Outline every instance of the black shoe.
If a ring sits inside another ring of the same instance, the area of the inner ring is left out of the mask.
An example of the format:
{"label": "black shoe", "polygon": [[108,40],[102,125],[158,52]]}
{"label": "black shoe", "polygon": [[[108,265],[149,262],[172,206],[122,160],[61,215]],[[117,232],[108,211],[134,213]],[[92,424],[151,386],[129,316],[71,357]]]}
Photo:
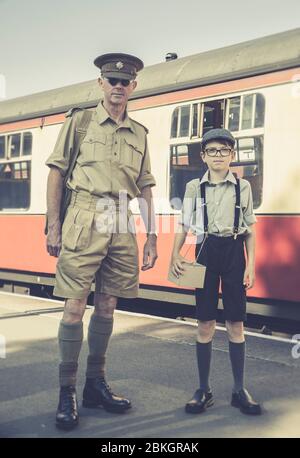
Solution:
{"label": "black shoe", "polygon": [[231,406],[235,407],[240,408],[240,411],[245,414],[252,415],[261,415],[262,411],[261,410],[261,406],[256,402],[253,399],[246,389],[241,389],[240,391],[232,394]]}
{"label": "black shoe", "polygon": [[212,406],[214,403],[213,396],[211,391],[206,392],[202,389],[198,389],[195,393],[192,399],[186,404],[185,409],[186,412],[196,414],[204,412],[206,408]]}
{"label": "black shoe", "polygon": [[66,387],[61,387],[60,391],[59,404],[57,409],[56,418],[56,427],[60,429],[69,430],[74,429],[77,425],[79,420],[78,413],[78,407],[76,395],[76,390],[74,386],[64,386]]}
{"label": "black shoe", "polygon": [[116,413],[122,413],[126,411],[131,408],[131,402],[127,399],[120,396],[114,394],[106,382],[104,378],[100,378],[90,379],[87,378],[83,392],[83,399],[82,406],[88,408],[93,408],[97,407],[102,406],[106,411]]}

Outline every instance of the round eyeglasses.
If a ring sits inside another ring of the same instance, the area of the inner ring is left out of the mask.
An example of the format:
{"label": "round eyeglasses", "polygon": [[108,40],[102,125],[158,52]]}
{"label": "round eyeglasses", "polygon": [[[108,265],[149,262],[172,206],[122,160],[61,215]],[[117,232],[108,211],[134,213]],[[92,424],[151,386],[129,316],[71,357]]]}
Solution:
{"label": "round eyeglasses", "polygon": [[203,151],[210,157],[216,157],[218,152],[219,152],[222,157],[228,157],[232,151],[232,149],[230,148],[223,147],[221,148],[207,148]]}

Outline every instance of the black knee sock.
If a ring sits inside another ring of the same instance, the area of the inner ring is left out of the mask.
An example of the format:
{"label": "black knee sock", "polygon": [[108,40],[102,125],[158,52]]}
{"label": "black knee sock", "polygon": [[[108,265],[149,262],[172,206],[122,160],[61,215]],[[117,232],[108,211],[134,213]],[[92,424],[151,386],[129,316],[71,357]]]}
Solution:
{"label": "black knee sock", "polygon": [[237,392],[244,388],[244,377],[245,355],[245,342],[240,343],[236,343],[229,341],[229,351],[231,363],[234,382],[234,391]]}
{"label": "black knee sock", "polygon": [[197,351],[197,357],[199,376],[200,385],[200,389],[202,389],[205,391],[209,391],[210,388],[209,383],[210,364],[211,360],[212,348],[212,341],[206,343],[202,343],[198,342],[196,347]]}

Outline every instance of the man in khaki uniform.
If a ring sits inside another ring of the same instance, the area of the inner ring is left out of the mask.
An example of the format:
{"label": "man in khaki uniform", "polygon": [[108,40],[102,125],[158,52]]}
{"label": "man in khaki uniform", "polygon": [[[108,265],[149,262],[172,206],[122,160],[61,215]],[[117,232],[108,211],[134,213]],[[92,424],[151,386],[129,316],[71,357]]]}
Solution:
{"label": "man in khaki uniform", "polygon": [[107,54],[98,57],[94,62],[101,70],[101,76],[98,80],[104,95],[93,114],[80,148],[76,163],[67,185],[72,191],[71,201],[61,228],[59,215],[64,177],[67,173],[74,142],[75,130],[79,129],[84,111],[74,109],[70,111],[59,135],[55,148],[46,163],[50,168],[47,191],[47,205],[48,225],[47,248],[50,255],[58,257],[54,295],[66,298],[64,314],[59,329],[59,342],[61,361],[59,368],[60,387],[60,398],[56,418],[56,426],[63,429],[73,429],[78,423],[78,412],[75,386],[79,355],[83,337],[82,319],[92,283],[95,277],[94,312],[90,321],[88,335],[89,352],[82,406],[89,407],[103,406],[107,411],[121,413],[132,407],[130,401],[113,393],[105,381],[105,355],[113,325],[113,316],[118,297],[133,298],[138,294],[138,249],[130,212],[128,206],[130,200],[138,196],[142,215],[147,233],[142,270],[153,268],[157,256],[154,212],[151,188],[156,183],[151,173],[149,153],[147,145],[147,130],[144,126],[129,118],[126,109],[128,98],[136,87],[135,74],[144,67],[142,61],[136,57],[124,54]]}

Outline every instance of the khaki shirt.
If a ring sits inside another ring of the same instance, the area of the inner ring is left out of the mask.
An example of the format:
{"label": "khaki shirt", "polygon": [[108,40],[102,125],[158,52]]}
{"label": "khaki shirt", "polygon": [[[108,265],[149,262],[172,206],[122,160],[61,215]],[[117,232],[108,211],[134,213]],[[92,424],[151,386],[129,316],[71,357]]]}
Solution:
{"label": "khaki shirt", "polygon": [[[68,182],[68,186],[75,191],[83,190],[100,197],[108,194],[115,198],[119,198],[119,191],[126,191],[130,199],[140,195],[140,191],[146,186],[155,186],[155,179],[151,173],[150,158],[147,143],[147,130],[144,126],[129,118],[126,111],[124,121],[119,126],[112,120],[100,101],[94,112],[85,137],[81,145],[79,154],[71,177]],[[67,118],[61,130],[53,152],[47,160],[45,165],[58,167],[62,175],[66,174],[69,164],[70,152],[73,142],[76,124],[80,118],[80,111],[76,111],[72,116]]]}
{"label": "khaki shirt", "polygon": [[[186,231],[191,230],[194,234],[199,235],[204,234],[203,221],[203,203],[201,200],[200,183],[206,182],[206,196],[208,220],[208,233],[224,237],[233,235],[234,215],[236,197],[235,190],[236,179],[230,170],[224,180],[219,183],[214,184],[209,181],[209,171],[207,171],[201,180],[195,179],[187,183],[182,209],[182,211],[179,223],[183,225]],[[238,234],[247,234],[251,233],[250,226],[256,222],[256,218],[253,211],[253,203],[251,187],[248,181],[240,178],[241,203]],[[196,200],[196,206],[197,210],[195,212],[195,198]]]}

